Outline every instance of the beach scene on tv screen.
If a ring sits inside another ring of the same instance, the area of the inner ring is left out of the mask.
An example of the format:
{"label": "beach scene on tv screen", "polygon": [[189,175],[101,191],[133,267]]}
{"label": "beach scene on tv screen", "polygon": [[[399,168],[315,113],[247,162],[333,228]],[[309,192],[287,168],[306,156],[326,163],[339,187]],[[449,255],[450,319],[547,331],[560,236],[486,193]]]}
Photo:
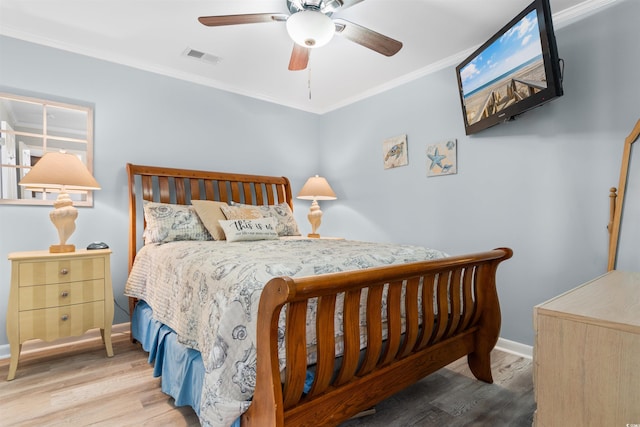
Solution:
{"label": "beach scene on tv screen", "polygon": [[497,113],[514,104],[538,92],[547,88],[546,76],[542,54],[542,48],[536,10],[533,10],[519,21],[460,70],[460,76],[467,121],[468,125],[474,124],[482,119]]}

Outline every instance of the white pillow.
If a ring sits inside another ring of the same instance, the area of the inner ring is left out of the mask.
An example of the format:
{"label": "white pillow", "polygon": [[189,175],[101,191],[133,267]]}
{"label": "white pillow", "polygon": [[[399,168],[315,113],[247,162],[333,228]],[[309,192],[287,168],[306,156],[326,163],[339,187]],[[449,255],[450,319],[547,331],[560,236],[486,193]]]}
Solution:
{"label": "white pillow", "polygon": [[158,243],[164,243],[173,241],[190,240],[212,240],[211,236],[198,216],[193,206],[187,205],[168,204],[144,201],[143,205],[146,227],[143,235],[145,244]]}
{"label": "white pillow", "polygon": [[262,217],[271,217],[276,219],[276,229],[279,236],[300,236],[301,234],[290,207],[286,202],[275,205],[262,205],[258,206],[242,204],[233,202],[231,207],[236,207],[252,209],[257,209],[260,213]]}
{"label": "white pillow", "polygon": [[258,219],[246,219],[224,220],[219,221],[228,242],[243,241],[270,240],[278,239],[278,235],[276,231],[276,220],[273,218],[262,218]]}

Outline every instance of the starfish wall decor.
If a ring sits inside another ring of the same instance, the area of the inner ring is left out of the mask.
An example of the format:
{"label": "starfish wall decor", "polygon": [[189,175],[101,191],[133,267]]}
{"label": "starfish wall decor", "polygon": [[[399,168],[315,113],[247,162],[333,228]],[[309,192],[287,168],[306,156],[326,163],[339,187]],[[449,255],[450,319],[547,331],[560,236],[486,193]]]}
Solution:
{"label": "starfish wall decor", "polygon": [[457,173],[457,141],[454,139],[449,140],[427,146],[427,163],[428,167],[427,172],[427,177],[455,174]]}

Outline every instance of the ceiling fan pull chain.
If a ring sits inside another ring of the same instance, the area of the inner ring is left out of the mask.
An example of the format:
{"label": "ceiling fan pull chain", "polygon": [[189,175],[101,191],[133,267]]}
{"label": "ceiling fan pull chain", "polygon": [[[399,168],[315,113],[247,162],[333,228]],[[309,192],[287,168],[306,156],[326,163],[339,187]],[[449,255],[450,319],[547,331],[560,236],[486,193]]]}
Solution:
{"label": "ceiling fan pull chain", "polygon": [[308,84],[309,100],[311,100],[311,67],[308,67]]}

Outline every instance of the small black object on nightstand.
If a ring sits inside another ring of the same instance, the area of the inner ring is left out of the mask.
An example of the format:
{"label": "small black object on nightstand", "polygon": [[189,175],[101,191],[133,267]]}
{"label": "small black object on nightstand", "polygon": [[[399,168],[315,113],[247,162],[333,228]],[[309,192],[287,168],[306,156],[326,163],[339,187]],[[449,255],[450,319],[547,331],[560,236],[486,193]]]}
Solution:
{"label": "small black object on nightstand", "polygon": [[103,242],[91,242],[87,247],[88,250],[102,249],[106,249],[110,247],[105,243]]}

